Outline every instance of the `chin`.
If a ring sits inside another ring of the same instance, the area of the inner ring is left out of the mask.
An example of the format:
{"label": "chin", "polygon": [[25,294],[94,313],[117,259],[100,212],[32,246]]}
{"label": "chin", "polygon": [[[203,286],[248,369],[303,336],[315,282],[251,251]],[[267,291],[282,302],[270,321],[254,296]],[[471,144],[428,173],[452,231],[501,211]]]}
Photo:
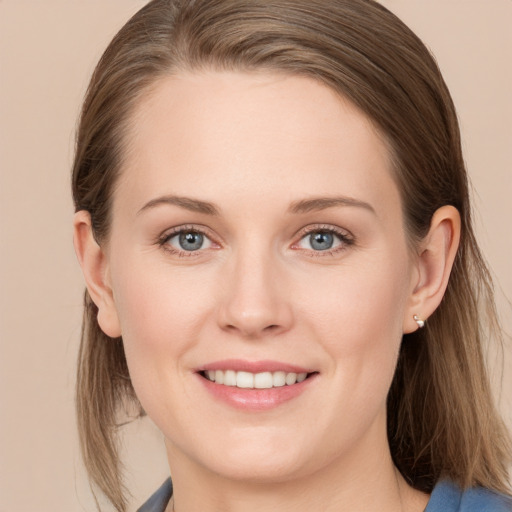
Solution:
{"label": "chin", "polygon": [[305,476],[314,471],[314,464],[315,456],[308,448],[311,444],[295,440],[291,441],[288,434],[288,442],[278,438],[271,440],[269,435],[264,443],[235,443],[226,441],[217,445],[225,447],[220,453],[210,450],[208,458],[203,457],[206,451],[202,451],[202,458],[198,462],[214,473],[224,478],[233,480],[244,481],[255,484],[266,484],[283,482]]}
{"label": "chin", "polygon": [[308,472],[302,464],[297,464],[297,461],[284,460],[281,456],[279,460],[248,460],[244,461],[236,460],[226,460],[221,464],[215,464],[209,469],[213,472],[229,480],[242,481],[253,484],[272,484],[285,482],[296,478],[302,475],[306,476]]}

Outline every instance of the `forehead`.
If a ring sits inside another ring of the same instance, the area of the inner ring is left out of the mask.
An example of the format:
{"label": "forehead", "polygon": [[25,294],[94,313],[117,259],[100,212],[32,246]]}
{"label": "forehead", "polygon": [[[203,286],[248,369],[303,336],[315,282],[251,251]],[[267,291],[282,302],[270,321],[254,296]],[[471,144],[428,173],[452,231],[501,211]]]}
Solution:
{"label": "forehead", "polygon": [[270,73],[205,72],[182,74],[161,79],[139,102],[130,120],[125,158],[117,194],[128,195],[141,206],[156,195],[168,194],[203,196],[216,202],[247,195],[247,206],[252,197],[274,197],[276,202],[293,200],[305,195],[326,195],[339,193],[379,204],[398,200],[398,192],[391,177],[389,152],[383,139],[368,118],[351,103],[329,88],[310,78]]}

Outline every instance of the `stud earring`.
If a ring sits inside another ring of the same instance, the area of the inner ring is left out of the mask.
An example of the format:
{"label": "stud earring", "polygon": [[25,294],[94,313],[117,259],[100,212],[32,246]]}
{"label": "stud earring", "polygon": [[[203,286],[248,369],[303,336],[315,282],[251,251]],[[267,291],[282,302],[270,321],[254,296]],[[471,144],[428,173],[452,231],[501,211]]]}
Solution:
{"label": "stud earring", "polygon": [[425,323],[425,321],[419,318],[418,315],[413,315],[413,318],[414,320],[417,324],[420,329],[424,327]]}

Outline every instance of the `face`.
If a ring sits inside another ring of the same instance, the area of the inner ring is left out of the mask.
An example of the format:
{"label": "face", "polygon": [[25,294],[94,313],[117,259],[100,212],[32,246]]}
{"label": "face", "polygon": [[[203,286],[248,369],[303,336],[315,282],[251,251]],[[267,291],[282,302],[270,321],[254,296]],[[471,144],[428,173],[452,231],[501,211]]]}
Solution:
{"label": "face", "polygon": [[392,178],[388,150],[378,133],[363,114],[328,88],[310,79],[272,74],[208,73],[166,77],[140,102],[132,120],[127,154],[114,198],[111,236],[107,249],[108,273],[133,385],[146,412],[164,434],[171,462],[178,459],[227,477],[284,480],[380,451],[386,443],[385,400],[394,372],[415,271],[404,234],[399,192]]}

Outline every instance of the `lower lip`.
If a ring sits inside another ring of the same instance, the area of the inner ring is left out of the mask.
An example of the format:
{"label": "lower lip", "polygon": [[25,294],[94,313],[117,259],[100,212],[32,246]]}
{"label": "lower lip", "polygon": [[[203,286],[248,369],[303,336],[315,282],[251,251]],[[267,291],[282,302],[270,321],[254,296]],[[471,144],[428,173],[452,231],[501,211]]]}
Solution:
{"label": "lower lip", "polygon": [[196,374],[208,392],[212,394],[215,398],[235,408],[244,410],[255,411],[264,411],[274,408],[299,396],[307,389],[316,378],[317,374],[310,375],[302,382],[290,385],[265,389],[253,389],[241,388],[219,384],[211,381],[199,374]]}

